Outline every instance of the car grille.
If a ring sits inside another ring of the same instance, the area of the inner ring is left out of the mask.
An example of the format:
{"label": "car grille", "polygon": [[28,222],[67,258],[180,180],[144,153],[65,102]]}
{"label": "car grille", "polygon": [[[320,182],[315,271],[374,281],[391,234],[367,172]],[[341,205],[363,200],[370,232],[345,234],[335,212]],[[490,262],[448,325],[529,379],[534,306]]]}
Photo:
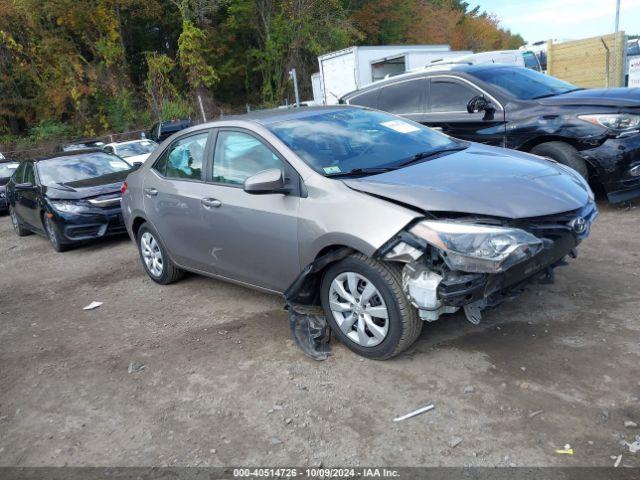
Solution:
{"label": "car grille", "polygon": [[590,232],[590,228],[598,213],[595,203],[589,202],[586,206],[580,209],[547,216],[517,220],[512,223],[513,226],[530,232],[538,237],[547,238],[555,241],[566,233],[571,232],[580,240],[587,237]]}

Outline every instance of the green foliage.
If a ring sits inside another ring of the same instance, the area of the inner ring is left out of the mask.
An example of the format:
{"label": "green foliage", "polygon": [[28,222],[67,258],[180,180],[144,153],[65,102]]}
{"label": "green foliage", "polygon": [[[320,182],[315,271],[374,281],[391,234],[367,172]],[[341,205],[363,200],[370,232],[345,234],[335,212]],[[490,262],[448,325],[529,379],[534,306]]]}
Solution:
{"label": "green foliage", "polygon": [[160,118],[165,119],[173,119],[188,118],[194,116],[194,111],[193,104],[183,99],[176,99],[174,100],[165,100],[161,106]]}
{"label": "green foliage", "polygon": [[455,49],[487,50],[519,47],[523,38],[500,28],[498,20],[461,0],[147,0],[0,0],[0,132],[21,133],[28,142],[60,134],[68,127],[78,134],[91,135],[143,127],[158,119],[194,116],[196,95],[201,97],[209,113],[217,112],[217,106],[276,105],[293,96],[288,71],[297,68],[302,98],[311,96],[310,75],[318,70],[317,55],[357,44],[449,44]]}
{"label": "green foliage", "polygon": [[73,127],[67,124],[59,123],[49,119],[40,122],[37,126],[33,127],[29,130],[29,136],[34,143],[39,141],[53,139],[63,138],[73,133]]}

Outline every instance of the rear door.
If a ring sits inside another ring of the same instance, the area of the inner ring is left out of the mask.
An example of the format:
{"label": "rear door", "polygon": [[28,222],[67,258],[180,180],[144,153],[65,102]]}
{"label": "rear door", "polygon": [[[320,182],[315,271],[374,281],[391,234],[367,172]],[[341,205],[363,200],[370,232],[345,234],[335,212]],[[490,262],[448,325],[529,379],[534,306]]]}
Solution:
{"label": "rear door", "polygon": [[158,233],[171,258],[181,265],[188,268],[208,271],[206,267],[210,264],[210,253],[207,249],[206,229],[204,225],[205,217],[201,201],[207,194],[204,169],[206,164],[205,157],[210,154],[211,145],[210,140],[211,130],[204,130],[187,135],[175,140],[171,144],[156,161],[144,181],[143,190],[145,211],[150,221]]}
{"label": "rear door", "polygon": [[244,180],[254,174],[267,169],[281,169],[291,185],[299,185],[300,179],[295,171],[267,141],[253,132],[242,129],[223,128],[217,132],[213,160],[212,173],[206,186],[206,197],[202,209],[206,234],[206,248],[215,273],[230,279],[281,293],[295,280],[301,269],[298,251],[298,214],[300,199],[299,194],[275,194],[255,195],[246,193],[243,189]]}
{"label": "rear door", "polygon": [[[427,93],[427,108],[420,122],[428,126],[439,128],[445,133],[454,137],[466,140],[498,146],[504,146],[505,132],[504,110],[498,101],[494,99],[470,82],[453,76],[434,76],[430,78]],[[485,115],[485,112],[468,113],[467,104],[474,96],[483,95],[490,100],[496,109],[493,115]]]}

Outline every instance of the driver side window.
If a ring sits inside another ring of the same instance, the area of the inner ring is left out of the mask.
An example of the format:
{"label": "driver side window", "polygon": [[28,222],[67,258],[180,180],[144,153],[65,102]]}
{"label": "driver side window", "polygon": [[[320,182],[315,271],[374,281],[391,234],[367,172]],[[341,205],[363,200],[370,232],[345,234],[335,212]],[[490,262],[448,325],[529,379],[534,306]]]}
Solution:
{"label": "driver side window", "polygon": [[479,94],[476,90],[467,85],[450,80],[439,80],[433,79],[431,82],[429,100],[430,111],[434,113],[455,112],[467,112],[467,104],[473,97]]}
{"label": "driver side window", "polygon": [[244,184],[245,179],[259,172],[270,169],[276,169],[283,170],[283,163],[262,141],[253,136],[246,133],[235,131],[220,131],[217,138],[214,156],[213,169],[213,182],[239,186]]}
{"label": "driver side window", "polygon": [[32,185],[36,185],[35,177],[34,168],[32,163],[27,163],[25,166],[24,174],[24,178],[23,182],[28,183]]}

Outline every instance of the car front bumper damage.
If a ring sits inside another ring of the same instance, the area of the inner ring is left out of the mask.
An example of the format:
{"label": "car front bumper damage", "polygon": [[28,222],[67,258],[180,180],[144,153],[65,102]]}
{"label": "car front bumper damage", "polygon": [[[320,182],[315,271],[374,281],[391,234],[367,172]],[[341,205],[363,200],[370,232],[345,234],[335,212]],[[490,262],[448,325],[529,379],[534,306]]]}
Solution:
{"label": "car front bumper damage", "polygon": [[380,250],[379,255],[387,261],[403,262],[403,287],[406,295],[419,312],[420,317],[426,321],[437,321],[441,316],[463,309],[468,320],[475,324],[480,323],[482,310],[493,307],[521,293],[532,283],[553,283],[555,267],[566,265],[566,257],[577,257],[576,246],[589,235],[591,225],[598,213],[594,204],[590,203],[582,209],[557,215],[527,219],[510,222],[510,226],[516,226],[533,234],[543,241],[543,249],[535,255],[510,267],[504,271],[496,273],[474,273],[451,269],[444,259],[443,252],[427,243],[407,230],[403,231]]}
{"label": "car front bumper damage", "polygon": [[618,203],[640,197],[640,132],[636,132],[630,135],[613,138],[609,138],[602,144],[594,148],[579,151],[579,153],[594,169],[598,179],[604,188],[609,201],[613,203]]}

